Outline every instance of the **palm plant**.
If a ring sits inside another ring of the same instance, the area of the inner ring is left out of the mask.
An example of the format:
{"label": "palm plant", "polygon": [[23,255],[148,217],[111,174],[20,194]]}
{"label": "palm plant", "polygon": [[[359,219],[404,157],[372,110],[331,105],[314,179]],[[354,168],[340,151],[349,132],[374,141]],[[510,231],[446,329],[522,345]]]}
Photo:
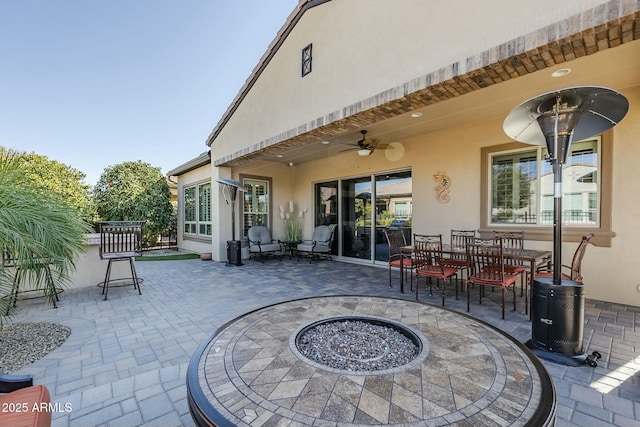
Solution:
{"label": "palm plant", "polygon": [[[45,291],[45,295],[50,299],[55,297],[55,287],[64,286],[75,267],[76,258],[86,249],[85,233],[89,232],[89,226],[82,220],[78,211],[66,203],[60,198],[43,192],[28,182],[24,177],[17,154],[5,151],[0,153],[0,245],[3,261],[0,265],[0,296],[10,295],[13,286],[14,274],[18,274],[18,279],[22,282],[28,281],[37,288]],[[4,315],[9,312],[9,299],[3,297],[0,301],[0,324]],[[11,267],[5,262],[11,258]]]}

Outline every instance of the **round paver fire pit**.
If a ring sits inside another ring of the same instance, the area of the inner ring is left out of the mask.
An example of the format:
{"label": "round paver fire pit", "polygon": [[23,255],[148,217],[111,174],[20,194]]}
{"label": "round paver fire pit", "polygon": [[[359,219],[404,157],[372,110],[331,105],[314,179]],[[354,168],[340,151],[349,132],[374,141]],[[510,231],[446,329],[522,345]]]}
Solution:
{"label": "round paver fire pit", "polygon": [[393,425],[438,426],[465,423],[469,425],[552,425],[555,420],[555,389],[544,367],[525,346],[490,325],[453,311],[417,302],[390,298],[343,296],[301,299],[273,305],[245,314],[222,327],[194,353],[187,375],[188,403],[192,415],[197,425],[238,426],[287,424],[302,425]]}

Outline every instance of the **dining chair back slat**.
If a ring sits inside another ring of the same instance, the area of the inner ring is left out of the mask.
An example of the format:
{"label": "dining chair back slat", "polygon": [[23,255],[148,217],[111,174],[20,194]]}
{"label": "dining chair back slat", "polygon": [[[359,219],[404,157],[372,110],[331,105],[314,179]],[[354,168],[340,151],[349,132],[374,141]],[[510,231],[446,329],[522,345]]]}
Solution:
{"label": "dining chair back slat", "polygon": [[594,233],[590,233],[582,237],[581,241],[573,257],[571,267],[571,279],[575,281],[582,282],[583,278],[581,272],[581,266],[583,258],[590,240],[594,237]]}
{"label": "dining chair back slat", "polygon": [[[459,279],[462,280],[465,274],[468,274],[470,266],[469,266],[465,251],[467,244],[473,242],[476,237],[476,230],[466,230],[452,229],[450,237],[450,245],[452,249],[451,253],[448,256],[445,261],[445,265],[451,267],[456,268],[460,271],[460,275]],[[464,290],[464,285],[461,285],[461,289]]]}
{"label": "dining chair back slat", "polygon": [[[475,230],[451,230],[450,243],[452,249],[464,250],[468,244],[474,241],[476,237]],[[460,268],[467,268],[467,261],[465,253],[451,253],[449,258],[451,266],[456,266]]]}
{"label": "dining chair back slat", "polygon": [[[520,250],[524,249],[524,231],[494,231],[494,239],[501,239],[503,249],[511,249]],[[523,260],[509,260],[505,265],[506,271],[511,274],[519,275],[521,279],[521,296],[523,296],[526,287],[528,290],[530,268],[528,268]]]}
{"label": "dining chair back slat", "polygon": [[384,230],[385,237],[388,245],[388,257],[389,283],[389,287],[392,287],[392,268],[398,268],[402,267],[402,271],[406,273],[407,269],[411,275],[411,290],[413,289],[412,278],[413,261],[410,253],[405,256],[401,253],[402,247],[406,247],[407,245],[406,239],[404,233],[400,230]]}
{"label": "dining chair back slat", "polygon": [[476,230],[458,230],[452,229],[451,232],[450,243],[452,248],[466,248],[466,245],[474,240],[476,236]]}
{"label": "dining chair back slat", "polygon": [[406,240],[403,233],[399,230],[383,230],[388,244],[388,252],[389,258],[399,256],[401,252],[401,247],[407,246]]}
{"label": "dining chair back slat", "polygon": [[[478,284],[479,289],[480,303],[482,302],[482,294],[484,286],[500,287],[502,291],[502,319],[504,319],[505,296],[505,292],[509,287],[513,287],[513,310],[516,311],[516,304],[515,283],[517,279],[517,275],[505,271],[505,265],[503,247],[501,238],[495,238],[492,245],[488,240],[483,241],[479,239],[467,245],[467,255],[471,269],[467,279],[467,287],[469,283]],[[467,311],[470,311],[470,298],[468,286],[467,289]]]}
{"label": "dining chair back slat", "polygon": [[[414,261],[417,280],[416,289],[416,300],[418,299],[419,289],[418,277],[425,277],[429,280],[434,278],[445,282],[449,281],[450,277],[454,276],[459,272],[457,268],[447,265],[446,261],[443,257],[442,239],[442,235],[428,235],[414,234],[413,243],[414,241]],[[444,307],[445,293],[445,287],[443,283],[442,288],[442,304]],[[458,299],[458,289],[456,284],[456,299]],[[430,280],[430,295],[432,294],[432,285]]]}
{"label": "dining chair back slat", "polygon": [[524,231],[494,231],[494,239],[500,238],[502,241],[502,247],[506,249],[524,249]]}
{"label": "dining chair back slat", "polygon": [[414,257],[418,267],[441,272],[442,268],[441,259],[442,261],[442,244],[441,235],[424,235],[414,234]]}
{"label": "dining chair back slat", "polygon": [[[592,232],[583,236],[573,256],[572,262],[570,266],[562,265],[562,266],[568,273],[562,273],[562,278],[576,281],[582,283],[583,279],[581,272],[581,268],[582,260],[586,251],[587,247],[594,235]],[[553,278],[553,267],[551,264],[547,264],[536,273],[536,278]]]}

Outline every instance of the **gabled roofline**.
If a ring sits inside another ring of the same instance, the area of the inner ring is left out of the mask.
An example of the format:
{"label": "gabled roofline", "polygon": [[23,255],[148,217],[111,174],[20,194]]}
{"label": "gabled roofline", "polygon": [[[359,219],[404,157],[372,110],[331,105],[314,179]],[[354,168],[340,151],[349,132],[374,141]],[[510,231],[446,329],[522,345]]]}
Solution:
{"label": "gabled roofline", "polygon": [[290,14],[285,23],[267,49],[265,53],[261,58],[249,77],[221,118],[207,139],[206,144],[210,147],[215,139],[219,134],[244,99],[266,67],[277,52],[302,16],[307,10],[332,0],[300,0],[298,5],[294,11]]}
{"label": "gabled roofline", "polygon": [[209,151],[202,153],[195,158],[190,160],[175,168],[166,173],[168,177],[181,175],[203,166],[211,163],[211,154],[209,149]]}

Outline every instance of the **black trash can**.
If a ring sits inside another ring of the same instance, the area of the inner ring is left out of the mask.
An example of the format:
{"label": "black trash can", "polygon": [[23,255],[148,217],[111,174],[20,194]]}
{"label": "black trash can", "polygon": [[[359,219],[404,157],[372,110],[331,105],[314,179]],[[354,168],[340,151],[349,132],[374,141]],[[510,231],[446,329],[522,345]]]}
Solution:
{"label": "black trash can", "polygon": [[584,288],[582,283],[570,280],[562,280],[560,284],[554,284],[552,278],[542,278],[533,280],[531,308],[532,325],[532,339],[526,344],[540,357],[559,363],[570,365],[577,365],[585,363],[586,355],[583,351],[584,305]]}
{"label": "black trash can", "polygon": [[228,240],[227,243],[227,266],[231,265],[242,266],[241,247],[241,241],[237,240]]}

